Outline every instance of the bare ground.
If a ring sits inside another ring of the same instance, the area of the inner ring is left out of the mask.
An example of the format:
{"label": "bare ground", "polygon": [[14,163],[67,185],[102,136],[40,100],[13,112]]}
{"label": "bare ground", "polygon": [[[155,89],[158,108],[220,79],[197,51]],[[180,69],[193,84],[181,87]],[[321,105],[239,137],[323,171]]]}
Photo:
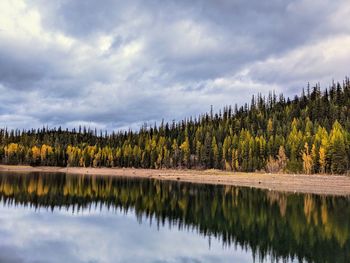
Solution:
{"label": "bare ground", "polygon": [[230,172],[215,170],[180,170],[162,169],[158,170],[154,169],[112,168],[92,168],[70,167],[66,168],[58,167],[42,167],[20,166],[0,165],[0,171],[25,172],[62,172],[72,174],[82,174],[108,176],[116,176],[146,178],[151,178],[161,180],[169,180],[185,182],[199,183],[221,185],[230,185],[251,187],[278,191],[300,193],[309,193],[327,195],[350,195],[350,176],[328,175],[277,174],[257,173],[250,173]]}

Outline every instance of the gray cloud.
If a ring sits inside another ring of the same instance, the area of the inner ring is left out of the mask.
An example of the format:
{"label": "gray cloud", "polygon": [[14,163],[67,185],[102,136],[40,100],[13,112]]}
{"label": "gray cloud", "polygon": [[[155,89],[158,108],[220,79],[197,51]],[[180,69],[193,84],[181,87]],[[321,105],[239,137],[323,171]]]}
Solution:
{"label": "gray cloud", "polygon": [[0,34],[0,89],[3,94],[0,98],[0,126],[21,127],[43,125],[58,126],[72,126],[86,124],[108,129],[136,127],[145,122],[178,119],[206,112],[212,104],[217,109],[225,105],[249,101],[251,95],[257,92],[265,93],[273,89],[291,95],[309,82],[319,82],[326,85],[334,79],[341,81],[350,65],[350,52],[347,47],[350,35],[350,5],[347,0],[321,0],[316,3],[312,0],[268,1],[225,1],[142,1],[75,1],[61,0],[48,2],[43,0],[15,1],[4,0],[0,5],[0,15],[3,19]]}

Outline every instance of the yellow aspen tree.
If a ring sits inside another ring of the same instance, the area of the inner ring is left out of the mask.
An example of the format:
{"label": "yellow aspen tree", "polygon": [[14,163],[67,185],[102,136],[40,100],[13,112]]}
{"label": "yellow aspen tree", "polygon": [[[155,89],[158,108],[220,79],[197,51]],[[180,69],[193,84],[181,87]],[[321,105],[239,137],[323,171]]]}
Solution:
{"label": "yellow aspen tree", "polygon": [[322,145],[319,150],[319,159],[320,169],[320,173],[324,174],[326,170],[326,151],[324,147]]}
{"label": "yellow aspen tree", "polygon": [[44,163],[48,157],[49,156],[53,153],[53,150],[51,146],[44,144],[43,144],[40,151],[40,158],[42,163]]}
{"label": "yellow aspen tree", "polygon": [[99,166],[100,166],[100,164],[102,153],[100,147],[98,151],[95,155],[93,161],[93,167],[95,167],[95,168]]}
{"label": "yellow aspen tree", "polygon": [[16,143],[10,143],[9,145],[5,146],[4,151],[5,151],[5,155],[7,162],[12,163],[12,164],[16,163],[16,164],[20,162],[19,157],[24,148],[24,147]]}
{"label": "yellow aspen tree", "polygon": [[238,155],[238,151],[237,149],[233,149],[232,152],[232,168],[234,171],[238,171],[239,169]]}
{"label": "yellow aspen tree", "polygon": [[307,143],[305,143],[304,147],[304,151],[302,152],[303,168],[304,173],[309,174],[313,173],[312,172],[313,166],[313,160],[311,154],[309,152],[309,148]]}
{"label": "yellow aspen tree", "polygon": [[182,144],[181,143],[180,149],[183,155],[183,159],[184,163],[186,166],[187,167],[189,167],[190,157],[190,149],[189,140],[187,136],[185,140]]}
{"label": "yellow aspen tree", "polygon": [[286,155],[284,147],[281,145],[279,148],[279,152],[277,157],[278,159],[279,170],[280,172],[284,172],[286,168],[288,159]]}
{"label": "yellow aspen tree", "polygon": [[80,157],[79,162],[79,166],[81,167],[85,167],[85,162],[83,157],[84,156]]}
{"label": "yellow aspen tree", "polygon": [[32,154],[32,158],[34,162],[37,162],[41,157],[41,152],[40,148],[36,147],[38,146],[33,146],[31,149]]}
{"label": "yellow aspen tree", "polygon": [[316,145],[314,144],[312,144],[311,152],[311,156],[313,164],[312,173],[315,173],[316,168],[315,166],[317,165],[319,156],[318,153],[317,148],[316,150]]}

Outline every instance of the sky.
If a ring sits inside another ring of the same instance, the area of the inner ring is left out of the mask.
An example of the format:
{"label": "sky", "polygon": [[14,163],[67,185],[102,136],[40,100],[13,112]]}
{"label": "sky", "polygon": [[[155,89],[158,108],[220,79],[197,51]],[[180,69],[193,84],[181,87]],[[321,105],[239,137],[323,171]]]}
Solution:
{"label": "sky", "polygon": [[0,0],[0,127],[27,129],[45,126],[71,128],[81,125],[104,130],[136,129],[145,123],[151,124],[197,116],[210,110],[212,104],[215,112],[227,105],[242,104],[250,101],[252,95],[259,93],[266,94],[270,91],[282,92],[288,96],[299,95],[308,82],[312,85],[319,82],[324,89],[334,81],[342,81],[350,72],[350,0],[194,0],[151,0],[147,1],[135,0],[122,1],[112,0]]}

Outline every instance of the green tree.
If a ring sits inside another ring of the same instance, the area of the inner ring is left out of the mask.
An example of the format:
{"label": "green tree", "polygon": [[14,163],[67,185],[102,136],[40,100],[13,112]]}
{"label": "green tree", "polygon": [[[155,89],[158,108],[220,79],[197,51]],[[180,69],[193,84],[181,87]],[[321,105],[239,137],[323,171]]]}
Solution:
{"label": "green tree", "polygon": [[333,126],[331,133],[330,132],[329,154],[331,165],[331,172],[333,173],[340,174],[345,172],[348,168],[347,142],[345,134],[345,132],[339,122],[336,121]]}

